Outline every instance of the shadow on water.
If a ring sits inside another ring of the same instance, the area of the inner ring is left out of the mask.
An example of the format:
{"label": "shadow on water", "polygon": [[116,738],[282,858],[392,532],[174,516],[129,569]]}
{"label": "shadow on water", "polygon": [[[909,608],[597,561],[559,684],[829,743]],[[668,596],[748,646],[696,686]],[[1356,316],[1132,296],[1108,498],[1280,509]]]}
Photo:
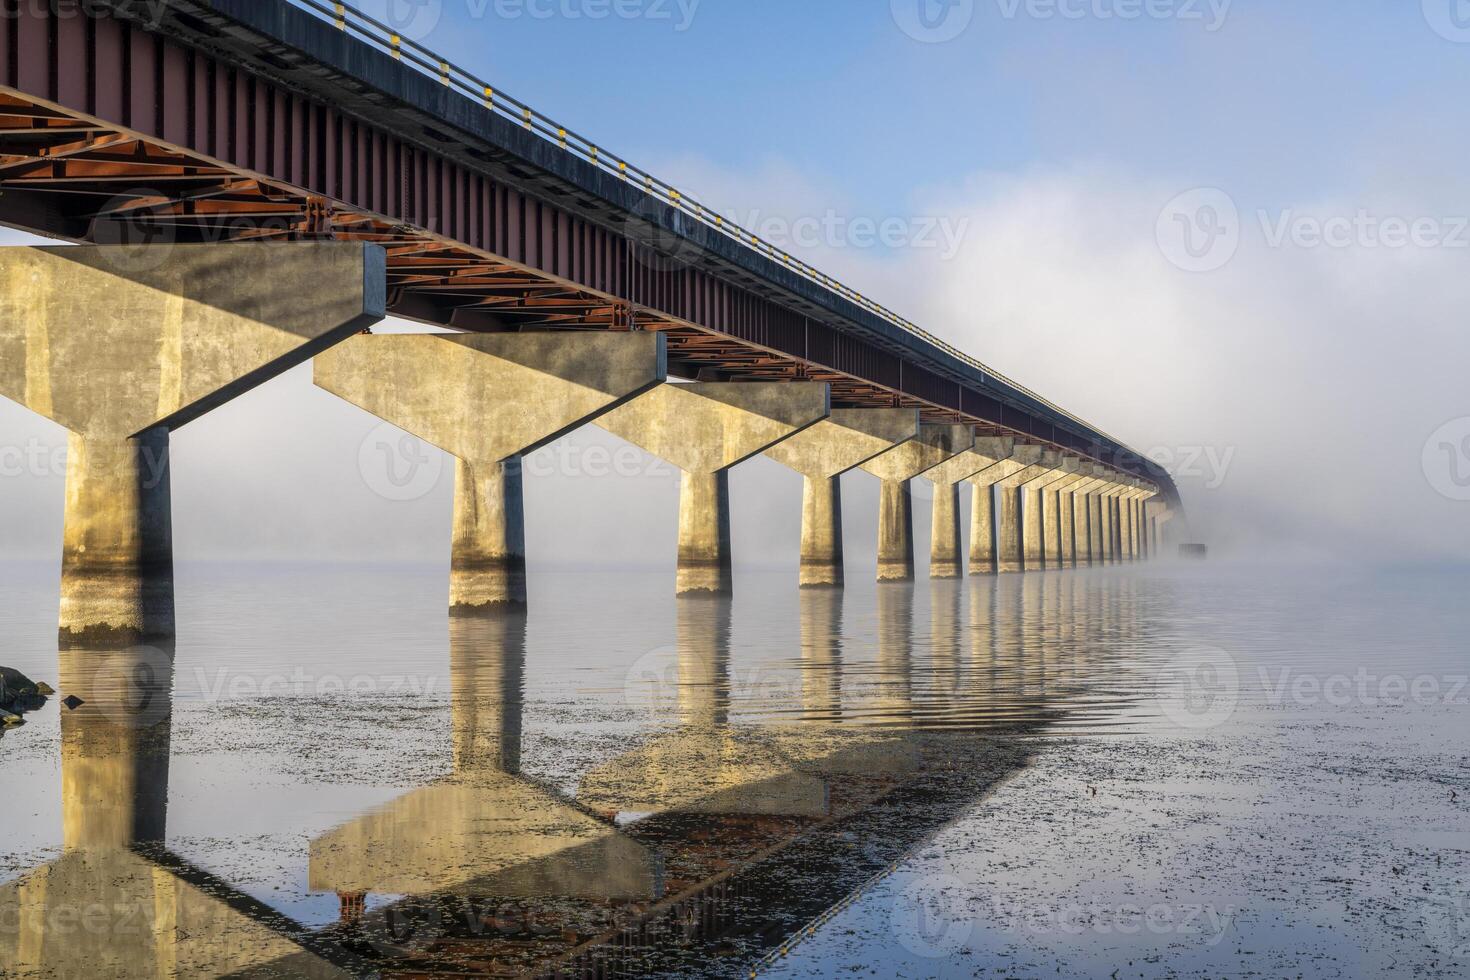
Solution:
{"label": "shadow on water", "polygon": [[[62,690],[90,695],[61,711],[64,853],[0,889],[0,958],[22,976],[416,976],[430,974],[567,977],[741,975],[857,893],[1032,760],[1040,735],[1114,712],[1135,696],[1110,682],[1139,634],[1138,605],[1129,580],[1077,575],[1031,575],[929,585],[922,629],[913,585],[880,585],[872,609],[853,610],[841,591],[803,591],[791,655],[757,677],[736,675],[730,640],[738,608],[727,600],[679,601],[670,669],[651,675],[663,695],[656,720],[618,754],[583,771],[572,792],[522,774],[529,622],[525,617],[453,618],[449,628],[451,771],[310,840],[309,889],[338,896],[339,921],[317,929],[301,925],[165,849],[173,684],[172,653],[149,648],[109,655],[62,651]],[[875,614],[872,645],[853,649],[845,616]]]}

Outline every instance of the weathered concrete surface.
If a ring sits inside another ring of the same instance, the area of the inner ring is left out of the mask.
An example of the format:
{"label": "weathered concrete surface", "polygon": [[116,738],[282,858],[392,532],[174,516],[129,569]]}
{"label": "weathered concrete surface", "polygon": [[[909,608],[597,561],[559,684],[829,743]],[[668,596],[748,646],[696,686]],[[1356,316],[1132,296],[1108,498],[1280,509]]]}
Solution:
{"label": "weathered concrete surface", "polygon": [[682,469],[677,590],[680,595],[723,595],[732,592],[732,561],[727,469],[763,452],[830,415],[830,393],[826,383],[708,383],[660,385],[597,420],[599,426]]}
{"label": "weathered concrete surface", "polygon": [[1022,528],[1023,501],[1027,491],[1027,485],[1035,481],[1049,482],[1062,463],[1062,453],[1045,449],[1041,454],[1039,462],[1005,479],[998,484],[1000,507],[998,526],[999,552],[999,571],[1004,574],[1025,572],[1026,566]]}
{"label": "weathered concrete surface", "polygon": [[959,517],[960,511],[959,484],[1011,457],[1014,452],[1015,440],[1007,437],[977,437],[972,448],[962,452],[921,475],[933,485],[934,501],[932,518],[930,576],[935,579],[957,579],[963,576],[963,545]]}
{"label": "weathered concrete surface", "polygon": [[1040,462],[1043,450],[1038,445],[1013,445],[1012,456],[967,478],[973,487],[969,568],[971,575],[995,575],[999,570],[999,542],[996,500],[997,489],[1008,480]]}
{"label": "weathered concrete surface", "polygon": [[379,247],[356,243],[164,245],[0,248],[0,393],[70,430],[59,633],[63,645],[122,646],[174,635],[168,433],[383,318],[386,256]]}
{"label": "weathered concrete surface", "polygon": [[1021,487],[1021,497],[1024,505],[1023,524],[1023,553],[1024,571],[1041,571],[1047,567],[1045,536],[1045,500],[1052,488],[1074,474],[1081,464],[1079,458],[1063,456],[1054,470],[1030,480]]}
{"label": "weathered concrete surface", "polygon": [[878,581],[913,581],[915,572],[912,508],[910,480],[971,448],[975,440],[974,427],[962,425],[922,424],[917,437],[864,464],[861,468],[880,479],[880,512],[878,542]]}
{"label": "weathered concrete surface", "polygon": [[389,335],[356,337],[315,358],[315,384],[457,457],[450,604],[455,613],[495,613],[527,604],[522,457],[662,383],[666,376],[665,340],[659,333],[535,333],[480,335]]}
{"label": "weathered concrete surface", "polygon": [[766,455],[804,476],[800,584],[802,588],[841,587],[845,577],[843,551],[840,476],[919,434],[919,412],[913,409],[833,409],[829,418],[801,431],[766,451]]}

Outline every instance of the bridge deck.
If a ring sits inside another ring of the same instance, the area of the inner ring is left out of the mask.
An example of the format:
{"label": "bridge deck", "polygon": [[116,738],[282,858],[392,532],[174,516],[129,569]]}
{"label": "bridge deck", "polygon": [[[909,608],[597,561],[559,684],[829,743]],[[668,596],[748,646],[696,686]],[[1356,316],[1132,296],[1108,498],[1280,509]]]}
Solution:
{"label": "bridge deck", "polygon": [[504,96],[470,98],[461,73],[438,61],[429,75],[423,54],[379,44],[283,0],[169,0],[161,23],[143,23],[150,6],[133,0],[98,0],[116,16],[58,15],[30,3],[0,20],[0,222],[78,241],[211,241],[327,237],[376,241],[388,247],[391,311],[397,315],[468,330],[542,329],[659,330],[668,336],[671,370],[685,376],[724,380],[819,380],[831,383],[834,406],[917,406],[929,421],[974,423],[985,434],[1012,434],[1091,458],[1153,481],[1177,502],[1168,474],[1115,440],[812,269],[714,222],[670,189],[581,139],[563,134]]}

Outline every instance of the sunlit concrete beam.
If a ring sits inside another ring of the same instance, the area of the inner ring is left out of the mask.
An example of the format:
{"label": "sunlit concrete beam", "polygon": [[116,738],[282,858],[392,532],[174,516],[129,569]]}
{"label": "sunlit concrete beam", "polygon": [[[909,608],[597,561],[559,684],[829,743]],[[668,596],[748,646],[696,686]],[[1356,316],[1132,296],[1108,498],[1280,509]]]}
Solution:
{"label": "sunlit concrete beam", "polygon": [[512,334],[398,334],[356,337],[314,359],[315,384],[454,456],[457,462],[451,566],[450,605],[456,613],[498,612],[527,604],[522,458],[664,381],[666,373],[665,341],[661,334],[536,332]]}
{"label": "sunlit concrete beam", "polygon": [[150,246],[8,247],[0,252],[0,394],[69,429],[59,634],[62,645],[127,646],[142,640],[170,637],[175,633],[170,491],[169,433],[382,319],[385,306],[385,252],[356,242]]}
{"label": "sunlit concrete beam", "polygon": [[960,523],[959,487],[961,483],[1014,456],[1015,439],[1007,437],[976,437],[973,447],[921,474],[933,487],[930,576],[936,579],[954,579],[963,577],[963,544]]}
{"label": "sunlit concrete beam", "polygon": [[833,409],[830,416],[767,450],[764,454],[803,475],[804,482],[800,582],[802,588],[840,587],[845,580],[840,476],[919,435],[919,412],[915,409]]}
{"label": "sunlit concrete beam", "polygon": [[913,532],[911,480],[973,446],[975,437],[973,426],[934,424],[921,424],[919,436],[863,464],[861,468],[881,480],[878,550],[878,581],[913,581],[915,568]]}
{"label": "sunlit concrete beam", "polygon": [[733,586],[728,469],[765,451],[830,415],[830,391],[825,383],[800,382],[774,383],[705,383],[661,385],[596,420],[601,427],[680,468],[682,472],[680,504],[677,591],[680,595],[722,595],[731,593]]}

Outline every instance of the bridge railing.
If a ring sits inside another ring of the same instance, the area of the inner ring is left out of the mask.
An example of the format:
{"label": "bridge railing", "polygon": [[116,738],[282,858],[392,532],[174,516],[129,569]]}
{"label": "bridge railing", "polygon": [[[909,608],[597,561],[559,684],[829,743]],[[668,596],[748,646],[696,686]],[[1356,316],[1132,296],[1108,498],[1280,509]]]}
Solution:
{"label": "bridge railing", "polygon": [[343,2],[325,2],[321,0],[289,0],[294,4],[333,22],[335,26],[468,97],[481,102],[487,108],[596,167],[643,188],[648,195],[680,211],[709,228],[764,255],[806,279],[864,309],[888,323],[922,339],[978,371],[1025,394],[1089,431],[1098,429],[905,318],[728,219],[664,181],[599,144],[557,122],[440,55],[405,37],[388,25]]}

